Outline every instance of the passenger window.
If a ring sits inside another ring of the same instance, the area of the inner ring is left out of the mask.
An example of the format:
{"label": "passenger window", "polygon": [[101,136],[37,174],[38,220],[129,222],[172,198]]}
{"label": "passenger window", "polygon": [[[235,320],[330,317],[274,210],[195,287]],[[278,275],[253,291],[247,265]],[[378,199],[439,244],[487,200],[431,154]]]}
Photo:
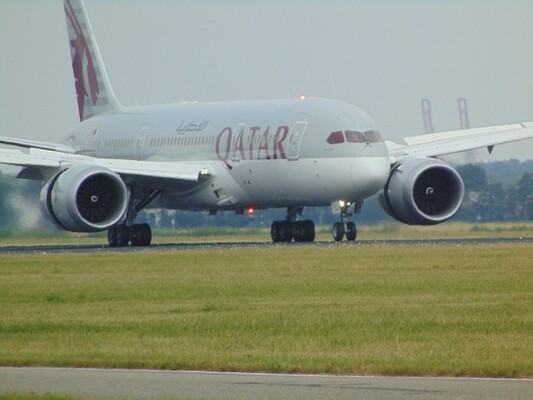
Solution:
{"label": "passenger window", "polygon": [[331,144],[337,144],[344,143],[344,136],[342,131],[335,131],[330,134],[327,140],[328,143]]}
{"label": "passenger window", "polygon": [[365,143],[366,141],[365,136],[362,132],[352,131],[346,131],[345,133],[347,142],[354,143]]}

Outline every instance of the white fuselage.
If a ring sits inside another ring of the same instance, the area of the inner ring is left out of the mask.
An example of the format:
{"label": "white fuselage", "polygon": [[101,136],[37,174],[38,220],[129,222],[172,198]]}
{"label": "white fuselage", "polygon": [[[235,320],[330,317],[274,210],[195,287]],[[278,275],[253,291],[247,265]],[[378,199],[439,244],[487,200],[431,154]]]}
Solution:
{"label": "white fuselage", "polygon": [[[367,114],[357,108],[342,102],[322,99],[293,99],[286,100],[216,103],[196,103],[128,108],[90,118],[64,140],[80,153],[96,157],[169,162],[169,168],[179,168],[179,162],[200,162],[213,172],[214,177],[199,186],[192,188],[171,184],[159,183],[161,194],[156,204],[168,208],[201,209],[242,209],[249,206],[262,207],[281,207],[327,205],[337,200],[360,201],[382,189],[390,172],[390,161],[386,146],[382,140],[348,141],[345,132],[377,132],[374,122]],[[343,141],[329,139],[333,132],[340,132]]]}

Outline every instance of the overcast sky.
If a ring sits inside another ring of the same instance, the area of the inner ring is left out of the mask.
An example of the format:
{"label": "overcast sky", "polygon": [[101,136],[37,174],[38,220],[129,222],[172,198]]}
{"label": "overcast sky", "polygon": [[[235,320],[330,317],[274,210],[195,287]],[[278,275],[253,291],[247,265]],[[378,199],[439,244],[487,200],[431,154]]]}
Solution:
{"label": "overcast sky", "polygon": [[[390,139],[423,133],[420,98],[431,98],[435,131],[458,129],[457,97],[468,98],[471,127],[485,126],[533,120],[533,1],[448,0],[444,1],[371,0],[365,1],[331,0],[216,1],[126,0],[86,0],[86,4],[115,92],[125,105],[180,102],[187,100],[210,101],[277,98],[302,95],[335,98],[359,106],[374,118],[383,134]],[[0,135],[58,141],[77,124],[77,112],[62,0],[0,0]],[[519,146],[496,148],[495,157],[533,158],[533,140]]]}

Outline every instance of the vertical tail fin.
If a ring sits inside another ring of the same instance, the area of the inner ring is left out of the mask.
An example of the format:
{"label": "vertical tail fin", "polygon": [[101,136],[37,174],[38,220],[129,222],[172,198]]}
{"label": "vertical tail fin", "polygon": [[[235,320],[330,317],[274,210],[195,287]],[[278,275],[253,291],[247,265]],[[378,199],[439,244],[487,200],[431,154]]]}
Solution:
{"label": "vertical tail fin", "polygon": [[80,120],[82,121],[92,116],[117,109],[120,105],[113,91],[102,60],[84,4],[82,0],[64,0],[64,4],[72,61]]}

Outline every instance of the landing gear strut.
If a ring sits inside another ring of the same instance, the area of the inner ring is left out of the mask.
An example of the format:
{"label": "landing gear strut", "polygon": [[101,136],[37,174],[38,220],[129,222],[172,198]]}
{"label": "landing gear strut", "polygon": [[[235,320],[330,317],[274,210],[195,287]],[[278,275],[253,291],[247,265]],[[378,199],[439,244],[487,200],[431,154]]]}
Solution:
{"label": "landing gear strut", "polygon": [[273,221],[271,228],[271,235],[273,242],[291,242],[293,239],[297,242],[312,242],[315,238],[315,226],[313,221],[309,220],[297,221],[297,217],[303,213],[303,207],[289,207],[287,210],[287,215],[285,220],[281,221]]}
{"label": "landing gear strut", "polygon": [[161,192],[157,189],[132,186],[130,189],[130,199],[124,223],[113,226],[108,229],[108,242],[110,247],[126,247],[130,242],[132,246],[150,246],[152,238],[152,232],[149,224],[132,224],[140,211],[148,205]]}
{"label": "landing gear strut", "polygon": [[349,218],[361,211],[362,206],[362,202],[357,202],[353,203],[344,201],[340,201],[332,204],[333,211],[340,214],[341,221],[337,222],[333,225],[332,232],[333,239],[336,241],[342,241],[345,236],[348,241],[355,241],[357,236],[357,229],[356,224],[352,221],[348,221]]}

